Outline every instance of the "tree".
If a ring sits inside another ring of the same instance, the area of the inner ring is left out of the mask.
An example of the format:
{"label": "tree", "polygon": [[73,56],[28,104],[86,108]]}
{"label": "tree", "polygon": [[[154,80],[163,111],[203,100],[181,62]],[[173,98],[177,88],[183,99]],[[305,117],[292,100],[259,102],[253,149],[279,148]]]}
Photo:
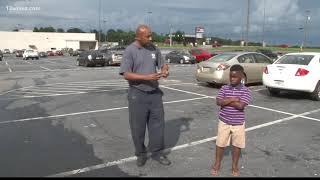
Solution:
{"label": "tree", "polygon": [[57,32],[61,32],[61,33],[65,32],[64,29],[60,28],[59,29],[58,27]]}
{"label": "tree", "polygon": [[78,28],[71,28],[66,31],[69,33],[84,33],[84,31]]}
{"label": "tree", "polygon": [[185,33],[179,30],[173,34],[173,41],[175,41],[179,43],[181,43],[183,41]]}
{"label": "tree", "polygon": [[39,32],[39,29],[36,27],[34,27],[33,32]]}
{"label": "tree", "polygon": [[16,27],[15,29],[11,30],[15,32],[19,31]]}

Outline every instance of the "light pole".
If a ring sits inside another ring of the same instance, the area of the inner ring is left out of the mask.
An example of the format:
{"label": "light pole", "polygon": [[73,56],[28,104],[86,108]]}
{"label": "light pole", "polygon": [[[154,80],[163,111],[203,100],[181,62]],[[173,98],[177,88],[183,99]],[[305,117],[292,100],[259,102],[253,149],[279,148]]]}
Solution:
{"label": "light pole", "polygon": [[150,11],[146,12],[148,13],[147,18],[147,23],[149,26],[150,28],[151,26],[151,16],[152,12]]}
{"label": "light pole", "polygon": [[264,1],[264,6],[263,4],[264,8],[263,23],[262,32],[263,30],[262,35],[262,46],[265,47],[265,13],[266,15],[265,10],[266,10],[265,7],[265,0]]}
{"label": "light pole", "polygon": [[250,24],[249,26],[250,21],[249,23],[250,19],[250,0],[247,0],[247,20],[246,35],[246,46],[248,46],[249,36],[249,32]]}
{"label": "light pole", "polygon": [[302,47],[302,48],[307,46],[307,29],[308,21],[310,21],[311,17],[309,15],[310,11],[308,10],[306,10],[306,20],[304,28],[304,41]]}
{"label": "light pole", "polygon": [[99,35],[98,42],[98,47],[100,42],[101,42],[101,21],[100,23],[101,19],[101,0],[99,0],[99,12],[98,10],[99,14],[99,19],[98,22],[99,28],[98,32],[99,30],[98,35]]}
{"label": "light pole", "polygon": [[105,32],[105,41],[107,44],[107,33],[106,22],[108,21],[104,19],[103,21],[106,34]]}

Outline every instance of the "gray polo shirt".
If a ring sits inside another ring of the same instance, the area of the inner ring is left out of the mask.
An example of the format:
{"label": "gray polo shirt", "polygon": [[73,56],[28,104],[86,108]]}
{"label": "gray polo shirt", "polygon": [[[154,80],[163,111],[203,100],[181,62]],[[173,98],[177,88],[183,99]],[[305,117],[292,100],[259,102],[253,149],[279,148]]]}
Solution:
{"label": "gray polo shirt", "polygon": [[[156,73],[158,68],[159,70],[165,62],[162,58],[160,50],[155,46],[153,45],[152,44],[146,47],[140,47],[134,42],[128,46],[125,50],[121,63],[120,70],[119,74],[122,75],[126,72],[130,72],[140,74],[149,74]],[[154,80],[155,81],[149,81],[139,80],[135,81],[129,80],[129,85],[130,87],[134,87],[140,90],[145,91],[151,91],[156,89],[159,85],[158,81]]]}

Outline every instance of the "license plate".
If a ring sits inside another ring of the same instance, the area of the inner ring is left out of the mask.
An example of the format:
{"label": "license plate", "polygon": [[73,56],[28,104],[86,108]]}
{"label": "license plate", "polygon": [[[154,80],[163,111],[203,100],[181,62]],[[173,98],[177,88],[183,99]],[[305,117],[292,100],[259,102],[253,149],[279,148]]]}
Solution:
{"label": "license plate", "polygon": [[284,81],[280,80],[275,80],[275,84],[281,86],[285,85],[284,84]]}
{"label": "license plate", "polygon": [[203,72],[209,72],[210,70],[210,68],[203,68]]}
{"label": "license plate", "polygon": [[96,57],[96,59],[101,59],[101,57]]}

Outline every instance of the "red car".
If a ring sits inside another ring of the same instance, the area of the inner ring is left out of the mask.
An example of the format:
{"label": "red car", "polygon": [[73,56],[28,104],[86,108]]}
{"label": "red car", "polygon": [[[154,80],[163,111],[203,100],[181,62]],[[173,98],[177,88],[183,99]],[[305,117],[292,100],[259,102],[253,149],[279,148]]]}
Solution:
{"label": "red car", "polygon": [[54,56],[55,55],[53,51],[47,51],[47,55],[50,56]]}
{"label": "red car", "polygon": [[55,54],[57,56],[63,56],[63,52],[61,51],[56,51]]}
{"label": "red car", "polygon": [[215,54],[209,52],[203,49],[197,48],[195,49],[191,49],[190,52],[192,55],[193,56],[196,58],[197,63],[202,62],[200,61],[204,61],[214,56]]}

